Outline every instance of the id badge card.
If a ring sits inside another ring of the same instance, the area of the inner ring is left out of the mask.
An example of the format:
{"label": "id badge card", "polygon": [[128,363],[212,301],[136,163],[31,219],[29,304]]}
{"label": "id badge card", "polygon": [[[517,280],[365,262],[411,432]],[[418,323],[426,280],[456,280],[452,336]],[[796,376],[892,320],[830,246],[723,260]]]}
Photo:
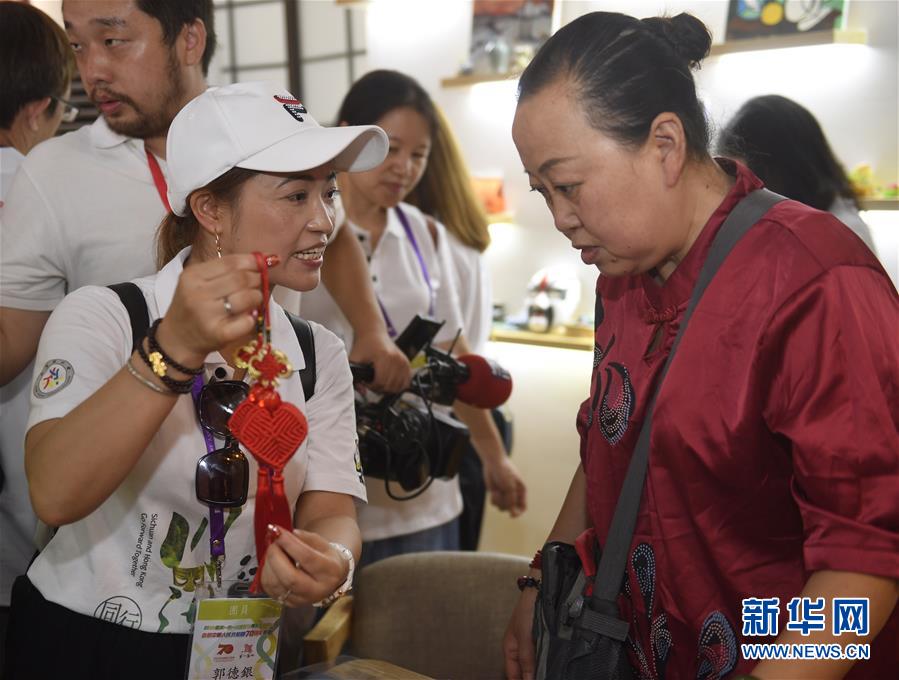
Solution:
{"label": "id badge card", "polygon": [[198,597],[186,680],[224,680],[234,678],[251,678],[255,680],[273,680],[275,675],[282,608],[282,604],[271,598],[251,596],[246,590],[226,587],[223,593],[229,596],[206,595]]}

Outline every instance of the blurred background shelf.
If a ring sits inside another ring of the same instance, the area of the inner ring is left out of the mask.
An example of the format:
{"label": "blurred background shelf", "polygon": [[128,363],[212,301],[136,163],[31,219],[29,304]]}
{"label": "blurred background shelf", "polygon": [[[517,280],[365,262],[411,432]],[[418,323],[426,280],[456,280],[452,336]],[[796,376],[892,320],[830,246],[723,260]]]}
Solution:
{"label": "blurred background shelf", "polygon": [[[740,52],[829,44],[867,44],[867,31],[835,29],[830,31],[822,30],[768,37],[737,40],[712,45],[710,51],[711,57]],[[521,70],[514,70],[503,73],[484,73],[460,75],[442,78],[440,82],[442,87],[466,87],[481,83],[515,80],[521,75]]]}
{"label": "blurred background shelf", "polygon": [[481,83],[506,81],[518,79],[522,71],[518,70],[502,73],[491,73],[460,75],[444,78],[440,82],[442,87],[465,87]]}
{"label": "blurred background shelf", "polygon": [[502,342],[568,349],[575,349],[592,351],[594,346],[593,329],[587,326],[560,326],[547,333],[540,333],[521,329],[505,327],[493,327],[490,338],[493,342]]}
{"label": "blurred background shelf", "polygon": [[863,198],[858,201],[860,202],[861,210],[899,210],[899,198]]}
{"label": "blurred background shelf", "polygon": [[838,29],[830,31],[822,30],[776,36],[731,41],[712,45],[709,56],[718,56],[732,53],[768,49],[776,49],[827,44],[867,44],[867,32],[863,30],[842,30]]}

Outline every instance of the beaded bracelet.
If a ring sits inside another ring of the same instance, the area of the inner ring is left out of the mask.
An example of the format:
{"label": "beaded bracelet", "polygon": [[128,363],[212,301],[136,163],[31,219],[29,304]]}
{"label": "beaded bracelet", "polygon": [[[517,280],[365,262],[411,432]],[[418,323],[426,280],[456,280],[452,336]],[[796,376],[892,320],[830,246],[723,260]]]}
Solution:
{"label": "beaded bracelet", "polygon": [[145,386],[161,394],[171,394],[172,392],[161,387],[145,377],[138,372],[133,365],[130,358],[129,358],[126,364],[126,368],[131,375]]}
{"label": "beaded bracelet", "polygon": [[527,588],[539,588],[541,583],[540,580],[530,576],[522,576],[517,578],[517,585],[520,591],[524,591],[526,587]]}
{"label": "beaded bracelet", "polygon": [[165,375],[164,364],[161,371],[157,369],[159,361],[155,362],[152,359],[147,353],[143,346],[143,342],[137,343],[137,350],[139,355],[144,362],[163,383],[171,391],[178,394],[185,394],[191,391],[194,381],[194,377],[179,381]]}
{"label": "beaded bracelet", "polygon": [[160,324],[162,319],[155,320],[148,330],[146,335],[150,352],[150,358],[153,363],[154,372],[161,377],[166,374],[167,367],[170,367],[184,374],[194,376],[199,375],[203,370],[203,366],[194,369],[186,367],[176,361],[166,354],[159,344],[156,339],[156,333]]}

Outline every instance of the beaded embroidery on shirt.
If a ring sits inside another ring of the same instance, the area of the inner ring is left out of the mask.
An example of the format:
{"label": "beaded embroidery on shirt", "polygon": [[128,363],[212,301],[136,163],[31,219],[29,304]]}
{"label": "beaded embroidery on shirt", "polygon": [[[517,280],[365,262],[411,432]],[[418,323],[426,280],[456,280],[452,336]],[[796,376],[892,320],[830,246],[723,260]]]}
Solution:
{"label": "beaded embroidery on shirt", "polygon": [[[633,639],[634,632],[643,629],[638,625],[636,608],[632,607],[632,616],[633,622],[627,642],[633,655],[638,663],[637,671],[639,680],[664,680],[668,656],[672,648],[672,639],[667,623],[667,618],[664,611],[655,616],[656,572],[656,565],[653,548],[648,543],[641,543],[634,548],[631,557],[631,566],[638,585],[643,602],[646,619],[650,633],[648,650],[644,650],[644,645],[639,641]],[[625,579],[625,595],[633,600],[630,585],[630,579]]]}
{"label": "beaded embroidery on shirt", "polygon": [[737,659],[737,642],[734,630],[727,618],[722,612],[717,610],[710,613],[705,620],[700,634],[697,664],[697,680],[716,680],[726,677],[735,667]]}
{"label": "beaded embroidery on shirt", "polygon": [[[657,574],[654,550],[650,544],[641,543],[633,549],[630,562],[643,604],[646,626],[641,627],[638,622],[637,608],[632,606],[632,626],[626,642],[636,663],[635,671],[639,680],[666,680],[666,669],[668,658],[674,646],[665,612],[656,612],[656,586]],[[737,660],[737,639],[732,625],[722,612],[715,610],[706,617],[699,636],[696,663],[696,680],[721,680],[734,670]],[[626,578],[624,584],[624,595],[633,602],[635,597],[631,587],[631,579]],[[647,629],[649,633],[649,642],[634,639],[634,632]]]}

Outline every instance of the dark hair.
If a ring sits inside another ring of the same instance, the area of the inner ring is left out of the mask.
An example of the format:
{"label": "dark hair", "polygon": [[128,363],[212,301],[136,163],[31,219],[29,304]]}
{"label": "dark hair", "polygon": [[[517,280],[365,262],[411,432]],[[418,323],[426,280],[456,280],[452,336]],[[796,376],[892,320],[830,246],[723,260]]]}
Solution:
{"label": "dark hair", "polygon": [[164,40],[167,45],[172,46],[180,34],[183,27],[199,19],[204,23],[207,35],[205,49],[202,60],[202,68],[204,76],[208,74],[208,69],[217,45],[214,23],[214,15],[212,0],[137,0],[138,9],[159,21],[162,27]]}
{"label": "dark hair", "polygon": [[[74,71],[74,59],[67,36],[61,27],[46,14],[31,6],[15,2],[0,2],[0,128],[7,129],[11,127],[17,114],[28,103],[48,97],[64,97]],[[46,111],[52,115],[59,103],[54,100]]]}
{"label": "dark hair", "polygon": [[820,125],[812,113],[794,101],[778,95],[765,95],[748,100],[725,126],[718,139],[718,152],[742,161],[773,191],[821,210],[828,210],[837,196],[847,197],[858,206],[857,200],[844,170],[831,149]]}
{"label": "dark hair", "polygon": [[461,151],[445,115],[435,106],[436,126],[432,134],[432,145],[426,169],[421,179],[404,200],[440,220],[463,244],[482,252],[489,246],[490,240],[487,218],[473,188],[471,178]]}
{"label": "dark hair", "polygon": [[606,12],[594,12],[585,15],[564,26],[545,43],[523,73],[519,81],[519,101],[526,99],[562,77],[571,79],[591,125],[626,146],[635,147],[645,142],[653,119],[663,111],[677,114],[684,128],[689,151],[696,159],[708,156],[709,129],[704,110],[697,97],[691,69],[697,68],[710,49],[712,37],[703,23],[685,12],[673,17],[656,17],[639,20],[631,16]]}
{"label": "dark hair", "polygon": [[185,247],[194,245],[201,226],[189,206],[190,197],[197,191],[208,191],[217,199],[226,203],[235,211],[239,204],[240,190],[244,183],[259,173],[257,171],[234,167],[203,187],[192,192],[187,199],[188,207],[186,216],[179,216],[169,212],[163,219],[157,231],[157,268],[160,269]]}
{"label": "dark hair", "polygon": [[416,80],[402,73],[390,70],[375,70],[364,75],[354,83],[344,98],[339,111],[338,122],[345,122],[350,125],[367,125],[374,124],[392,110],[405,107],[411,108],[423,116],[429,124],[432,134],[437,126],[434,104],[428,94]]}

